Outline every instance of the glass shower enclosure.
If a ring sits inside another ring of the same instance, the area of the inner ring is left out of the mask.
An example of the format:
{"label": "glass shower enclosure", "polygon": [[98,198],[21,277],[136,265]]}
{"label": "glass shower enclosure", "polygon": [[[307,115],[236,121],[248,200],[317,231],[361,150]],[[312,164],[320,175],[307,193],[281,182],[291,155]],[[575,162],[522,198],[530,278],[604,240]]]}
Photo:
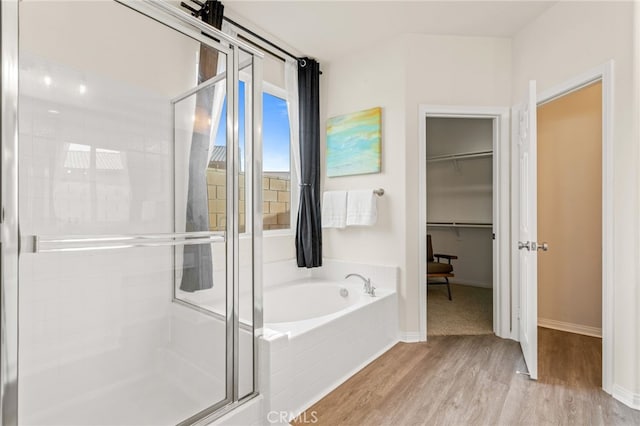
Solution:
{"label": "glass shower enclosure", "polygon": [[2,1],[2,201],[1,220],[2,305],[1,392],[2,425],[155,425],[192,424],[212,420],[257,395],[257,338],[262,326],[260,282],[262,220],[261,183],[262,53],[208,26],[166,2],[138,1],[70,2]]}

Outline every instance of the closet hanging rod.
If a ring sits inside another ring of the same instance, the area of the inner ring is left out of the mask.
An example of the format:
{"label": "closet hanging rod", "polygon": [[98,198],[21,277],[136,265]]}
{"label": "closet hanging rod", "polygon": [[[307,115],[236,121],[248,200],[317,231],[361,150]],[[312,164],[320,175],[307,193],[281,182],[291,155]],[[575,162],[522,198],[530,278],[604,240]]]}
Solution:
{"label": "closet hanging rod", "polygon": [[464,153],[444,155],[429,157],[427,159],[428,162],[445,161],[450,160],[454,160],[472,158],[476,158],[489,157],[493,155],[492,149],[487,151],[480,151]]}
{"label": "closet hanging rod", "polygon": [[427,227],[437,227],[460,228],[491,228],[494,226],[490,223],[472,222],[427,222]]}

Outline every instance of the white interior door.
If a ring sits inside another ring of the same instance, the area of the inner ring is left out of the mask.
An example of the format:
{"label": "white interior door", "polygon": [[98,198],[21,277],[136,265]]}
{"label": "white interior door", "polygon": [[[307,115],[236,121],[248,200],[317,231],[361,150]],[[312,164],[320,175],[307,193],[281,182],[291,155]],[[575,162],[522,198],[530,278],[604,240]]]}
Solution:
{"label": "white interior door", "polygon": [[518,130],[517,144],[519,164],[519,212],[518,251],[520,291],[520,319],[519,323],[520,341],[526,364],[532,379],[537,379],[537,253],[538,249],[537,238],[537,152],[536,81],[530,81],[526,98],[523,104],[515,108]]}

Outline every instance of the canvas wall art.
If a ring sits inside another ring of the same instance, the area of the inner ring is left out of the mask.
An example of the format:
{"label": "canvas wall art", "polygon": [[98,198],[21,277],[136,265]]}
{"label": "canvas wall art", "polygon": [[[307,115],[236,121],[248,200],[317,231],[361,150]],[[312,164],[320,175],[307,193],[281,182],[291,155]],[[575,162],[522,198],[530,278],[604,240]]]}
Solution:
{"label": "canvas wall art", "polygon": [[326,156],[327,176],[331,177],[375,173],[381,172],[381,107],[376,107],[370,109],[334,117],[329,119],[327,123],[327,136],[326,140],[327,148]]}

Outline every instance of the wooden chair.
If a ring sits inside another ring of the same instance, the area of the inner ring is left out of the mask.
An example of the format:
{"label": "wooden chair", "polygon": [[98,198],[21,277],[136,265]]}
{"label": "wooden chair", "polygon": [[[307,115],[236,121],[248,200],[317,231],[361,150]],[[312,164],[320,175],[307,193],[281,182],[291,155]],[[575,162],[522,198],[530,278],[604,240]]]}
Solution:
{"label": "wooden chair", "polygon": [[[433,254],[431,235],[427,235],[427,285],[441,285],[446,284],[448,293],[448,297],[451,302],[452,299],[449,278],[454,277],[453,271],[453,267],[451,264],[451,260],[459,258],[455,255],[439,254]],[[435,278],[443,278],[445,281],[429,281]],[[440,259],[446,259],[448,263],[441,262]]]}

